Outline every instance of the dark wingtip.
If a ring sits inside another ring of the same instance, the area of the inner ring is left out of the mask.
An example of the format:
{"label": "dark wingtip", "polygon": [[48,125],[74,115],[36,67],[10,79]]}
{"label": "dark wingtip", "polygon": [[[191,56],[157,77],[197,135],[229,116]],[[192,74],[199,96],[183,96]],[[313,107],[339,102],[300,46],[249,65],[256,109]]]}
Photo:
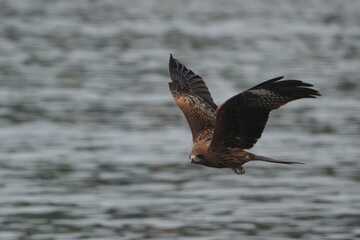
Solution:
{"label": "dark wingtip", "polygon": [[307,83],[300,80],[296,80],[292,79],[283,80],[284,76],[282,76],[275,78],[271,79],[259,84],[252,88],[250,89],[259,89],[263,88],[265,89],[272,90],[289,94],[290,92],[293,96],[297,95],[298,99],[301,98],[316,98],[317,96],[321,96],[321,94],[316,90],[312,88],[314,86],[311,84]]}
{"label": "dark wingtip", "polygon": [[169,65],[169,70],[173,69],[171,68],[176,68],[176,64],[177,60],[175,59],[171,53],[170,52]]}
{"label": "dark wingtip", "polygon": [[279,81],[280,80],[284,78],[284,76],[280,76],[275,78],[274,78],[261,83],[251,88],[252,89],[261,88],[263,87]]}
{"label": "dark wingtip", "polygon": [[276,82],[284,78],[284,76],[280,76],[275,78],[274,78],[267,81],[265,82]]}
{"label": "dark wingtip", "polygon": [[292,164],[296,164],[305,165],[305,163],[301,162],[295,162],[297,161],[290,163]]}
{"label": "dark wingtip", "polygon": [[169,67],[170,77],[172,81],[172,84],[169,84],[170,89],[171,91],[175,91],[181,89],[185,91],[185,89],[190,90],[190,87],[186,77],[187,74],[192,73],[192,71],[188,71],[188,69],[181,63],[170,53],[169,63]]}

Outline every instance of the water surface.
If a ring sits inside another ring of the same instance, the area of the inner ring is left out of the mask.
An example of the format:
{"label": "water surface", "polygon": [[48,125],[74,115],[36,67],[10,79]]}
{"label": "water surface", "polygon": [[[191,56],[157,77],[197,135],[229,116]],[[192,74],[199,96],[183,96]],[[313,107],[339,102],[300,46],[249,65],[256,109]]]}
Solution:
{"label": "water surface", "polygon": [[[360,143],[360,74],[360,2],[327,0],[307,1],[254,0],[234,1],[158,1],[132,1],[6,0],[0,2],[0,176],[0,238],[9,240],[32,239],[182,239],[187,240],[254,239],[325,239],[360,239]],[[167,86],[169,79],[167,67],[170,52],[205,79],[218,105],[231,96],[260,82],[281,75],[313,83],[323,96],[294,102],[273,113],[262,138],[251,152],[275,158],[306,162],[300,166],[286,166],[257,162],[245,166],[246,174],[238,177],[229,170],[191,166],[187,157],[192,141],[185,119],[173,102]]]}

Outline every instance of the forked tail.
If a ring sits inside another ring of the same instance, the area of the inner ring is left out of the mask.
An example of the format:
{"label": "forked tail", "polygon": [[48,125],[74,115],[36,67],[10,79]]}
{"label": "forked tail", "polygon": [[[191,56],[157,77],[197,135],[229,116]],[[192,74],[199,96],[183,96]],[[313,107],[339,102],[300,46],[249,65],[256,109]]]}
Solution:
{"label": "forked tail", "polygon": [[253,154],[250,155],[251,161],[262,161],[275,163],[284,164],[305,164],[301,162],[291,161],[277,160],[270,158],[266,157]]}

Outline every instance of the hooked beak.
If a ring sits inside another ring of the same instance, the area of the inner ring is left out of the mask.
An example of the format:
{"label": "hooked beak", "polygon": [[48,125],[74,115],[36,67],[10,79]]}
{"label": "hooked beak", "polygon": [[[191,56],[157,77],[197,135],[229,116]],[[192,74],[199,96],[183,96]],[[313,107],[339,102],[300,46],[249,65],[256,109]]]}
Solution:
{"label": "hooked beak", "polygon": [[197,160],[197,157],[195,156],[190,156],[191,164],[195,164]]}

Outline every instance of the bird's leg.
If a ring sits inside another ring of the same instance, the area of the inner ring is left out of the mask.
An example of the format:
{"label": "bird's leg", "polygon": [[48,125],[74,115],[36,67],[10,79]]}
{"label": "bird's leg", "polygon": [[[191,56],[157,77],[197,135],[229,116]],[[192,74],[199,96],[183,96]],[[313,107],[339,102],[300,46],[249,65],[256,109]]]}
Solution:
{"label": "bird's leg", "polygon": [[230,169],[236,174],[241,175],[245,174],[245,170],[242,166],[238,166],[240,167],[232,168]]}

